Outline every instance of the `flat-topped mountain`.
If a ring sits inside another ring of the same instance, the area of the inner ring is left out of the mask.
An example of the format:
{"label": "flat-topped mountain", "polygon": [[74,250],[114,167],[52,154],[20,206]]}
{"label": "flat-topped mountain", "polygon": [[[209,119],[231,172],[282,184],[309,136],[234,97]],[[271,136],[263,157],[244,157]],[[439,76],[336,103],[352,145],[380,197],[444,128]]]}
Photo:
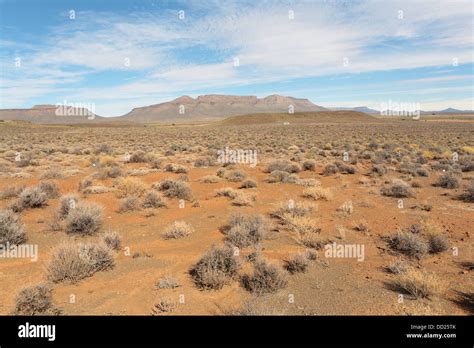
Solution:
{"label": "flat-topped mountain", "polygon": [[254,96],[207,95],[203,95],[196,98],[185,96],[180,97],[169,102],[137,108],[119,118],[131,121],[144,123],[177,122],[183,122],[201,120],[211,120],[222,119],[231,116],[260,113],[269,113],[294,111],[294,112],[317,111],[325,111],[326,109],[313,103],[307,99],[301,99],[277,95],[272,95],[262,98],[258,98]]}

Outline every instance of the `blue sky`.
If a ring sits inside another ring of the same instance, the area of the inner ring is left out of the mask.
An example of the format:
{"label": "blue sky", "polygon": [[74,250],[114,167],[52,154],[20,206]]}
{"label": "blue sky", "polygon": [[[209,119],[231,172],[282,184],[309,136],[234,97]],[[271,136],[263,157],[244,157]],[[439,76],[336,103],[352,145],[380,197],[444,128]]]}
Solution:
{"label": "blue sky", "polygon": [[473,109],[474,45],[473,18],[474,2],[470,0],[419,0],[381,1],[334,0],[200,1],[90,0],[72,1],[50,0],[0,0],[0,108],[20,108],[40,104],[54,104],[64,102],[94,104],[98,115],[112,116],[124,114],[134,107],[160,103],[183,95],[222,94],[266,96],[273,93],[309,99],[321,106],[367,106],[377,109],[389,101],[418,103],[423,110],[438,110],[446,108]]}

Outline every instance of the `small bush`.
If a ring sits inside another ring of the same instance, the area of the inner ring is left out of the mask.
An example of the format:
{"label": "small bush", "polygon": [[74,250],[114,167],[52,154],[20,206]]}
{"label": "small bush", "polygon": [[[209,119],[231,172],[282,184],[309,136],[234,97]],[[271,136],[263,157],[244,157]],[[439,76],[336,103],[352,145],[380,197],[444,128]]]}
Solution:
{"label": "small bush", "polygon": [[331,200],[333,196],[331,191],[329,189],[320,187],[309,187],[303,191],[303,197],[308,198],[310,198],[314,200],[323,200],[327,201]]}
{"label": "small bush", "polygon": [[301,167],[296,163],[285,160],[276,160],[271,162],[266,166],[265,171],[265,172],[270,173],[274,171],[281,171],[289,173],[296,173],[301,171]]}
{"label": "small bush", "polygon": [[165,179],[158,184],[158,189],[163,192],[166,197],[171,198],[175,198],[189,200],[191,197],[191,189],[187,183],[183,181],[178,181],[171,179]]}
{"label": "small bush", "polygon": [[71,209],[65,220],[65,231],[68,233],[84,235],[91,234],[95,232],[101,227],[102,223],[102,208],[95,204],[83,202],[79,202],[74,209]]}
{"label": "small bush", "polygon": [[201,181],[203,183],[216,183],[220,181],[220,178],[218,176],[214,175],[208,175],[201,178],[200,182]]}
{"label": "small bush", "polygon": [[116,251],[120,250],[121,244],[121,240],[120,235],[116,232],[108,231],[110,232],[106,232],[101,238],[101,242],[102,241],[104,245],[111,249]]}
{"label": "small bush", "polygon": [[0,200],[5,199],[13,198],[18,197],[19,194],[23,191],[24,187],[22,186],[6,186],[0,193]]}
{"label": "small bush", "polygon": [[136,211],[140,209],[139,203],[139,199],[137,197],[133,196],[128,196],[128,197],[121,199],[119,205],[118,211],[119,213],[123,213],[132,211]]}
{"label": "small bush", "polygon": [[0,245],[5,246],[8,244],[13,245],[23,244],[26,240],[26,234],[24,230],[24,226],[20,223],[20,219],[19,215],[13,212],[12,210],[0,209]]}
{"label": "small bush", "polygon": [[388,172],[387,168],[383,165],[374,165],[371,170],[372,173],[378,175],[378,176],[382,176],[386,174]]}
{"label": "small bush", "polygon": [[352,201],[345,201],[337,210],[338,212],[346,216],[351,215],[353,212],[353,206]]}
{"label": "small bush", "polygon": [[467,202],[474,202],[474,181],[467,189],[459,198],[464,201]]}
{"label": "small bush", "polygon": [[159,289],[172,289],[180,287],[181,285],[176,279],[170,276],[166,276],[162,278],[157,282],[156,287]]}
{"label": "small bush", "polygon": [[303,217],[309,213],[313,210],[312,206],[304,203],[292,202],[282,202],[276,210],[271,213],[271,216],[277,218],[282,219],[286,216],[290,216],[293,217],[298,216]]}
{"label": "small bush", "polygon": [[220,247],[212,246],[200,260],[194,265],[190,271],[190,274],[197,286],[202,289],[221,289],[227,282],[236,277],[237,273],[241,266],[241,265],[238,259],[234,254],[233,249],[228,246]]}
{"label": "small bush", "polygon": [[74,209],[79,201],[79,199],[76,195],[70,194],[61,197],[59,204],[59,208],[58,215],[60,219],[64,219],[69,213],[72,209]]}
{"label": "small bush", "polygon": [[240,170],[234,170],[225,174],[225,179],[231,182],[240,182],[246,178],[247,174],[244,172]]}
{"label": "small bush", "polygon": [[146,153],[143,151],[139,150],[131,154],[128,162],[133,163],[143,163],[147,162]]}
{"label": "small bush", "polygon": [[156,304],[155,304],[152,310],[152,314],[154,315],[158,315],[162,313],[173,312],[176,310],[177,304],[170,298],[163,298]]}
{"label": "small bush", "polygon": [[285,268],[288,272],[292,274],[297,273],[304,273],[306,270],[309,264],[309,262],[305,254],[296,254],[288,260],[285,261]]}
{"label": "small bush", "polygon": [[162,236],[166,239],[176,239],[184,237],[194,232],[194,228],[190,225],[187,223],[183,221],[175,221],[174,223],[166,228]]}
{"label": "small bush", "polygon": [[391,238],[390,243],[392,247],[396,250],[406,254],[410,256],[418,257],[418,258],[424,255],[429,251],[429,247],[425,240],[415,234],[409,233],[411,232],[398,231],[396,235]]}
{"label": "small bush", "polygon": [[438,278],[433,275],[413,268],[410,268],[404,272],[402,272],[394,282],[393,284],[399,291],[403,291],[410,294],[416,298],[429,298],[435,295],[442,293],[444,289],[444,285]]}
{"label": "small bush", "polygon": [[171,164],[167,164],[164,169],[168,172],[179,173],[184,174],[188,172],[188,168],[187,168],[184,166],[179,164],[169,163]]}
{"label": "small bush", "polygon": [[307,160],[303,162],[303,169],[305,170],[314,171],[316,168],[316,161],[312,160]]}
{"label": "small bush", "polygon": [[48,285],[44,284],[37,285],[22,289],[17,296],[14,314],[17,315],[31,316],[38,315],[56,315],[61,312],[53,306],[52,299],[52,289]]}
{"label": "small bush", "polygon": [[19,201],[18,199],[19,205],[23,208],[39,208],[43,207],[47,205],[48,197],[39,187],[35,187],[33,188],[27,188],[23,190],[19,196]]}
{"label": "small bush", "polygon": [[137,179],[133,178],[123,178],[118,181],[116,195],[119,198],[123,198],[129,196],[141,197],[146,190],[145,184],[141,181]]}
{"label": "small bush", "polygon": [[439,178],[435,184],[435,186],[437,186],[449,189],[455,189],[460,187],[460,181],[458,177],[454,174],[450,172],[444,174],[440,177]]}
{"label": "small bush", "polygon": [[266,181],[269,183],[284,183],[288,182],[289,174],[289,173],[285,171],[275,170],[273,171],[272,171]]}
{"label": "small bush", "polygon": [[428,235],[428,239],[429,247],[431,253],[439,253],[445,251],[449,249],[449,243],[446,237],[443,235],[439,233],[432,233]]}
{"label": "small bush", "polygon": [[357,231],[362,232],[369,232],[369,226],[366,220],[362,219],[354,225],[354,229]]}
{"label": "small bush", "polygon": [[242,248],[260,243],[263,239],[268,231],[268,225],[261,215],[252,216],[234,215],[230,219],[226,233],[226,240],[234,245]]}
{"label": "small bush", "polygon": [[257,187],[257,183],[253,180],[249,179],[244,181],[243,181],[240,187],[238,188],[244,189],[253,188]]}
{"label": "small bush", "polygon": [[163,199],[161,195],[156,192],[151,190],[146,193],[143,199],[142,206],[144,208],[155,208],[166,207],[166,204]]}
{"label": "small bush", "polygon": [[83,244],[63,243],[56,247],[53,251],[51,260],[47,267],[48,279],[56,283],[61,282],[77,283],[80,280],[90,276],[99,271],[108,270],[114,266],[114,258],[110,250],[107,246],[100,244]]}
{"label": "small bush", "polygon": [[46,194],[47,198],[49,198],[51,199],[59,197],[59,188],[57,184],[53,182],[41,182],[39,186],[38,187],[42,192]]}
{"label": "small bush", "polygon": [[389,184],[381,188],[381,193],[386,196],[394,197],[399,198],[412,197],[413,195],[413,191],[409,184],[404,181],[400,179],[394,179],[391,184]]}
{"label": "small bush", "polygon": [[251,292],[256,294],[273,293],[287,286],[287,281],[284,274],[276,265],[270,264],[263,260],[259,260],[254,263],[254,269],[252,275],[244,275],[242,278],[242,284],[245,289]]}

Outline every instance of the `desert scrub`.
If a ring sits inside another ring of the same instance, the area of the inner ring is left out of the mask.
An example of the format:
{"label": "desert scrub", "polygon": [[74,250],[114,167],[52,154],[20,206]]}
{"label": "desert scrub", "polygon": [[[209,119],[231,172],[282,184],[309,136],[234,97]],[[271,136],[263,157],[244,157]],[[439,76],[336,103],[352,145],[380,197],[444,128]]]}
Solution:
{"label": "desert scrub", "polygon": [[6,186],[0,193],[0,200],[14,198],[18,197],[19,194],[23,191],[24,187],[25,186]]}
{"label": "desert scrub", "polygon": [[216,183],[221,181],[221,180],[218,176],[214,175],[209,175],[202,177],[200,180],[201,183],[208,183],[208,184],[212,183]]}
{"label": "desert scrub", "polygon": [[184,174],[188,172],[188,168],[184,166],[179,164],[170,163],[165,166],[164,170],[168,172],[179,173]]}
{"label": "desert scrub", "polygon": [[117,189],[116,194],[117,198],[123,198],[129,196],[141,197],[146,190],[145,184],[141,181],[135,178],[130,178],[128,177],[120,179],[117,183]]}
{"label": "desert scrub", "polygon": [[309,187],[304,190],[302,194],[304,198],[309,198],[315,200],[323,200],[328,201],[332,199],[333,197],[332,193],[329,188],[315,187]]}
{"label": "desert scrub", "polygon": [[449,172],[444,174],[440,177],[438,179],[434,185],[436,186],[445,188],[450,189],[455,189],[460,187],[460,180],[457,175],[451,172]]}
{"label": "desert scrub", "polygon": [[60,314],[59,309],[55,308],[52,302],[52,291],[51,287],[45,284],[40,284],[25,288],[20,291],[16,298],[16,301],[14,313],[16,315],[32,316],[37,315],[56,315]]}
{"label": "desert scrub", "polygon": [[133,196],[129,196],[120,200],[119,204],[118,213],[123,213],[135,211],[140,210],[141,206],[140,208],[139,200],[137,197]]}
{"label": "desert scrub", "polygon": [[242,248],[257,244],[261,242],[269,230],[268,224],[261,215],[251,216],[235,215],[230,218],[226,231],[226,241],[238,247]]}
{"label": "desert scrub", "polygon": [[162,191],[165,196],[169,198],[175,198],[189,200],[191,197],[191,189],[188,184],[184,181],[171,179],[166,179],[155,185],[153,187],[159,189],[157,190]]}
{"label": "desert scrub", "polygon": [[289,173],[296,173],[301,171],[301,167],[296,163],[286,160],[275,160],[269,163],[268,163],[263,172],[270,173],[274,171],[281,171]]}
{"label": "desert scrub", "polygon": [[17,202],[18,206],[22,208],[22,209],[27,208],[40,208],[46,206],[48,201],[48,197],[46,193],[45,193],[38,187],[26,188],[20,194]]}
{"label": "desert scrub", "polygon": [[26,240],[26,234],[23,226],[20,222],[20,216],[11,210],[7,209],[0,209],[0,245],[5,246],[8,244],[11,245],[16,245],[24,243]]}
{"label": "desert scrub", "polygon": [[261,259],[255,262],[254,265],[253,274],[242,276],[241,281],[243,287],[250,292],[260,295],[266,293],[273,293],[287,286],[287,281],[284,273],[275,265],[269,263]]}
{"label": "desert scrub", "polygon": [[337,207],[337,212],[343,215],[344,216],[348,216],[352,214],[353,212],[353,205],[352,201],[345,201],[338,209]]}
{"label": "desert scrub", "polygon": [[142,205],[142,207],[146,209],[149,208],[155,208],[166,207],[166,203],[164,201],[163,197],[158,193],[152,190],[148,191],[147,191],[143,198]]}
{"label": "desert scrub", "polygon": [[234,170],[225,174],[225,179],[230,182],[240,182],[245,179],[247,175],[244,171],[238,170]]}
{"label": "desert scrub", "polygon": [[190,269],[190,274],[197,287],[201,289],[220,289],[227,283],[236,277],[237,273],[241,266],[239,259],[235,256],[234,251],[231,247],[227,246],[218,247],[212,246],[196,264]]}
{"label": "desert scrub", "polygon": [[76,195],[72,194],[63,195],[60,199],[59,205],[58,216],[60,219],[64,219],[69,213],[72,209],[74,209],[79,201],[79,199]]}
{"label": "desert scrub", "polygon": [[47,198],[51,199],[59,197],[59,188],[57,184],[53,182],[41,182],[38,187],[40,191],[41,191],[46,194]]}
{"label": "desert scrub", "polygon": [[92,234],[99,230],[102,225],[102,208],[94,203],[83,202],[79,202],[75,207],[76,208],[70,210],[65,220],[65,231],[72,234],[87,235]]}
{"label": "desert scrub", "polygon": [[406,262],[400,259],[398,259],[394,261],[389,265],[385,268],[387,272],[394,274],[400,274],[404,272],[409,268],[409,264]]}
{"label": "desert scrub", "polygon": [[189,224],[183,221],[175,221],[175,222],[166,228],[162,236],[166,239],[178,239],[189,235],[190,234],[194,232],[194,228]]}
{"label": "desert scrub", "polygon": [[248,180],[243,181],[239,188],[241,189],[256,188],[257,186],[257,182],[251,179],[246,179]]}
{"label": "desert scrub", "polygon": [[101,237],[101,242],[106,246],[112,250],[118,251],[121,247],[121,238],[119,234],[117,232],[113,231],[108,231],[102,236]]}
{"label": "desert scrub", "polygon": [[113,268],[114,264],[114,258],[110,248],[102,244],[76,244],[68,242],[59,245],[53,250],[51,260],[47,267],[48,279],[56,283],[61,282],[76,283],[82,279],[92,276],[96,272],[107,270]]}
{"label": "desert scrub", "polygon": [[287,260],[285,260],[285,268],[290,274],[299,273],[304,273],[309,265],[309,261],[306,255],[307,254],[303,254],[299,253],[301,254],[296,254]]}
{"label": "desert scrub", "polygon": [[293,217],[297,216],[301,217],[305,216],[314,210],[314,206],[304,203],[299,203],[297,202],[290,201],[286,202],[281,202],[276,210],[271,213],[271,216],[277,218],[282,219],[286,216],[290,216]]}
{"label": "desert scrub", "polygon": [[399,198],[411,197],[414,195],[412,189],[410,185],[404,181],[400,179],[395,179],[389,184],[388,184],[381,188],[381,193],[386,196],[394,197]]}
{"label": "desert scrub", "polygon": [[364,219],[362,219],[358,221],[360,222],[355,223],[353,227],[354,229],[355,230],[361,232],[369,232],[369,227],[368,222]]}
{"label": "desert scrub", "polygon": [[313,171],[316,169],[316,161],[312,160],[308,160],[304,161],[302,166],[304,170]]}
{"label": "desert scrub", "polygon": [[419,235],[408,232],[402,231],[398,231],[390,240],[390,244],[392,248],[405,254],[415,257],[419,258],[425,255],[429,250],[429,246],[427,242],[421,237]]}
{"label": "desert scrub", "polygon": [[158,303],[156,303],[152,309],[152,315],[159,315],[163,313],[172,312],[176,310],[177,306],[176,302],[174,302],[171,298],[167,297],[165,297],[160,299]]}
{"label": "desert scrub", "polygon": [[179,287],[182,285],[176,279],[171,276],[167,275],[157,281],[156,286],[159,289],[174,289]]}
{"label": "desert scrub", "polygon": [[396,280],[392,284],[398,291],[402,291],[411,295],[416,298],[429,298],[435,295],[438,295],[444,292],[445,288],[445,284],[434,275],[411,267],[405,271],[399,274]]}

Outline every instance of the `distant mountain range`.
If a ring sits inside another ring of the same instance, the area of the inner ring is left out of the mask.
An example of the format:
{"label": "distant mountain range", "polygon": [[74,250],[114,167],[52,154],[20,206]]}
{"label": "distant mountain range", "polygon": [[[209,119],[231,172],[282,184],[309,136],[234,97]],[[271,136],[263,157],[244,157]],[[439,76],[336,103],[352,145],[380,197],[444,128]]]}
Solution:
{"label": "distant mountain range", "polygon": [[[37,105],[29,109],[0,109],[0,120],[17,120],[26,121],[38,124],[69,124],[110,122],[115,121],[141,123],[183,123],[201,121],[209,121],[220,120],[232,116],[266,113],[288,113],[328,111],[355,111],[373,115],[380,114],[380,111],[363,106],[355,107],[327,108],[317,105],[306,99],[277,95],[272,95],[262,98],[254,96],[208,95],[204,95],[196,98],[185,96],[180,97],[171,101],[153,105],[135,108],[125,115],[117,117],[104,117],[96,115],[86,106],[78,106],[72,107],[67,105],[59,108],[55,105]],[[473,111],[459,110],[450,108],[435,112],[421,111],[421,114],[462,114],[473,113]]]}
{"label": "distant mountain range", "polygon": [[[437,111],[428,111],[420,110],[420,114],[423,115],[434,115],[457,114],[474,114],[474,110],[460,110],[452,108],[448,108],[443,110]],[[339,107],[329,108],[329,110],[338,111],[354,111],[363,112],[369,114],[373,114],[373,115],[382,113],[378,110],[372,109],[365,106],[360,106],[358,107]],[[392,114],[394,113],[393,111]]]}

